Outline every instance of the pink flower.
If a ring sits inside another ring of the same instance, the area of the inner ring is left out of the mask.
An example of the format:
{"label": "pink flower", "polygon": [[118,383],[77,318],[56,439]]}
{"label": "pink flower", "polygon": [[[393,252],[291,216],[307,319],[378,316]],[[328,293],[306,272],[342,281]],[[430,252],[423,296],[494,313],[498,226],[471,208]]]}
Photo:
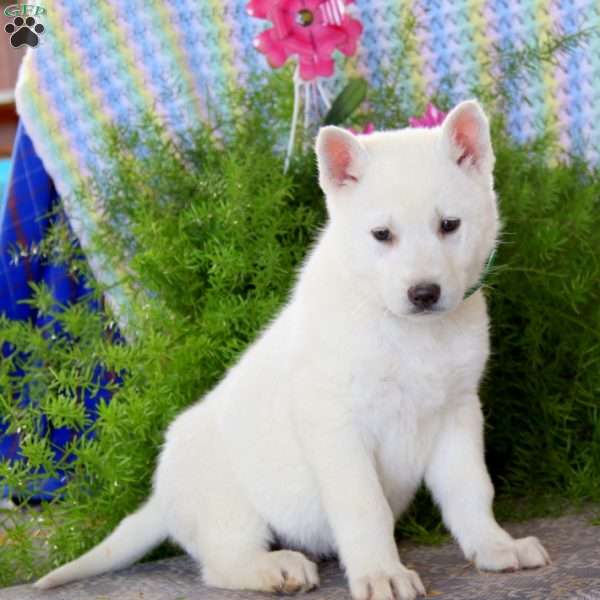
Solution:
{"label": "pink flower", "polygon": [[320,76],[327,77],[334,73],[334,62],[331,55],[337,49],[347,56],[353,55],[356,50],[357,41],[363,30],[362,24],[347,14],[345,7],[355,0],[250,0],[247,5],[247,11],[251,16],[272,21],[273,27],[264,31],[255,38],[254,44],[257,49],[266,55],[270,65],[275,68],[282,66],[290,56],[298,55],[300,77],[306,82]]}
{"label": "pink flower", "polygon": [[409,118],[409,125],[413,128],[432,128],[436,127],[442,123],[447,115],[448,114],[440,110],[432,104],[429,103],[424,114],[420,117],[413,117]]}
{"label": "pink flower", "polygon": [[349,128],[349,131],[355,135],[367,135],[372,133],[375,131],[375,127],[373,123],[369,122],[369,123],[365,124],[362,130],[362,131],[353,128]]}

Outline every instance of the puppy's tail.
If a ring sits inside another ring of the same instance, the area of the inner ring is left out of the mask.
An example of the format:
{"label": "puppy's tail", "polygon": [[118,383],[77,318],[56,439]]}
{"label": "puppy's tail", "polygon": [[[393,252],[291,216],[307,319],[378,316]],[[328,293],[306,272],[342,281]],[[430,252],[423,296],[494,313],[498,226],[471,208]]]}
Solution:
{"label": "puppy's tail", "polygon": [[109,571],[121,569],[140,559],[145,553],[165,539],[168,534],[164,522],[156,505],[156,500],[152,498],[136,512],[124,519],[118,526],[113,533],[98,545],[79,558],[51,572],[37,581],[33,586],[39,589],[47,589]]}

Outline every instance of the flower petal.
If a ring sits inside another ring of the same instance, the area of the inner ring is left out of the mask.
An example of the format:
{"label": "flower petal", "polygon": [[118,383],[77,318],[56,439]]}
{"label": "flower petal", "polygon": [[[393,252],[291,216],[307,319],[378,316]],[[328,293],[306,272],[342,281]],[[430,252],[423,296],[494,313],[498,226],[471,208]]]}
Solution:
{"label": "flower petal", "polygon": [[256,48],[267,56],[268,61],[271,66],[276,68],[282,66],[288,58],[289,54],[286,50],[285,45],[277,37],[275,32],[272,28],[264,31],[255,38],[254,44]]}
{"label": "flower petal", "polygon": [[300,31],[295,31],[284,40],[284,42],[287,50],[291,53],[295,53],[301,56],[306,56],[311,57],[315,54],[310,35],[308,32]]}
{"label": "flower petal", "polygon": [[325,59],[319,58],[316,62],[315,67],[315,71],[318,76],[323,77],[329,77],[333,75],[335,66],[334,61],[330,58]]}
{"label": "flower petal", "polygon": [[268,14],[274,4],[276,0],[250,0],[246,5],[246,10],[249,15],[256,18],[266,19],[268,18]]}
{"label": "flower petal", "polygon": [[411,128],[433,128],[442,124],[447,114],[440,110],[431,103],[429,103],[424,113],[421,117],[409,117],[409,124]]}
{"label": "flower petal", "polygon": [[289,12],[283,8],[280,4],[276,4],[270,13],[269,17],[279,38],[283,39],[290,35],[297,26],[290,17]]}
{"label": "flower petal", "polygon": [[314,64],[311,60],[305,59],[301,57],[299,61],[299,69],[300,77],[305,81],[311,81],[316,77],[316,73],[315,69]]}

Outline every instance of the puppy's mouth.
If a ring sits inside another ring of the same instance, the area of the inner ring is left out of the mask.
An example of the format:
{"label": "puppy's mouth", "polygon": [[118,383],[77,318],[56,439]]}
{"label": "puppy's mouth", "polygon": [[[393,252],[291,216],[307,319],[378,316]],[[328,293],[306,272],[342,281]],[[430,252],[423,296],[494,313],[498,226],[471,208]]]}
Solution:
{"label": "puppy's mouth", "polygon": [[389,309],[385,309],[389,314],[397,318],[415,318],[420,319],[435,318],[443,315],[448,312],[448,309],[444,307],[431,307],[433,308],[423,309],[415,308],[411,309],[406,312],[397,312]]}
{"label": "puppy's mouth", "polygon": [[447,312],[447,308],[442,306],[432,306],[434,307],[422,308],[416,307],[412,308],[408,314],[410,316],[415,316],[421,318],[433,316],[438,316],[446,312]]}

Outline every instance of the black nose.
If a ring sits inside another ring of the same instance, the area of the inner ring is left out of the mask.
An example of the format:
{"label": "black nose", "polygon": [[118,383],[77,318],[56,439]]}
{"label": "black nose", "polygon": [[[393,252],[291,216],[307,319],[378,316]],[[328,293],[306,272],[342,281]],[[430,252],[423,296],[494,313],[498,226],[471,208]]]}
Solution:
{"label": "black nose", "polygon": [[428,284],[419,284],[410,288],[408,291],[408,296],[412,304],[416,307],[423,310],[430,308],[440,299],[441,289],[439,285],[427,283]]}

